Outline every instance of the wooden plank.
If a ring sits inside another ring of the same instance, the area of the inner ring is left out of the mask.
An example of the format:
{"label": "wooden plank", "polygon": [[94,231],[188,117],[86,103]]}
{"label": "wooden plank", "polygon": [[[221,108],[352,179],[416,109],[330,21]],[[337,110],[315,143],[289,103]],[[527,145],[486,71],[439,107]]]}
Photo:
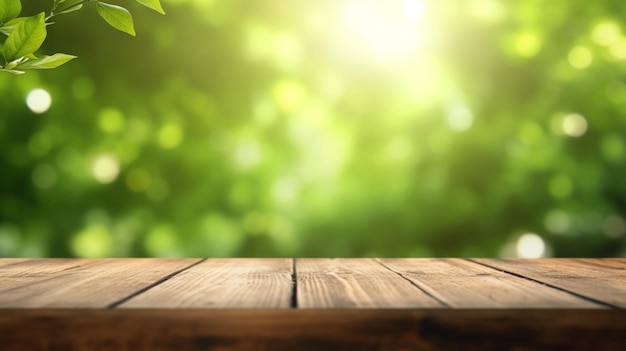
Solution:
{"label": "wooden plank", "polygon": [[90,261],[83,259],[61,259],[56,258],[52,259],[4,259],[0,262],[4,263],[0,270],[0,294],[5,291],[12,290],[21,286],[27,285],[43,279],[48,279],[53,275],[62,274],[87,264]]}
{"label": "wooden plank", "polygon": [[626,259],[622,258],[602,258],[598,259],[584,258],[579,258],[577,259],[572,259],[572,260],[586,263],[587,264],[598,266],[602,268],[615,268],[623,270],[626,270]]}
{"label": "wooden plank", "polygon": [[204,350],[480,350],[621,350],[626,343],[626,310],[478,310],[426,309],[418,310],[396,309],[333,309],[325,310],[263,309],[241,310],[191,309],[91,309],[39,310],[23,309],[19,310],[0,310],[0,351],[31,350],[97,351],[102,350],[139,351],[177,350],[181,351]]}
{"label": "wooden plank", "polygon": [[395,273],[387,269],[377,262],[369,259],[296,259],[296,266],[297,279],[298,283],[297,292],[298,308],[422,308],[445,307],[443,305]]}
{"label": "wooden plank", "polygon": [[293,259],[210,259],[186,271],[150,290],[123,303],[120,307],[125,308],[289,308],[291,304],[291,299],[293,287],[292,274]]}
{"label": "wooden plank", "polygon": [[471,259],[485,265],[521,276],[568,291],[580,296],[618,308],[626,308],[626,270],[616,268],[612,269],[604,265],[600,266],[569,259]]}
{"label": "wooden plank", "polygon": [[2,267],[13,264],[18,263],[24,262],[33,259],[25,258],[0,258],[0,267]]}
{"label": "wooden plank", "polygon": [[461,259],[438,259],[417,258],[413,259],[380,259],[381,264],[400,274],[428,293],[452,308],[598,308],[604,308],[604,306],[582,299],[562,291],[502,272]]}
{"label": "wooden plank", "polygon": [[0,265],[2,268],[0,271],[0,279],[10,277],[21,276],[25,277],[31,275],[45,274],[58,272],[67,269],[85,264],[89,260],[81,259],[55,258],[43,258],[39,259],[23,258],[2,258],[0,261]]}
{"label": "wooden plank", "polygon": [[99,259],[97,260],[35,260],[26,262],[17,266],[12,265],[10,270],[3,269],[0,278],[0,308],[42,308],[46,307],[81,308],[98,308],[105,307],[138,291],[151,285],[161,279],[200,260],[198,259]]}

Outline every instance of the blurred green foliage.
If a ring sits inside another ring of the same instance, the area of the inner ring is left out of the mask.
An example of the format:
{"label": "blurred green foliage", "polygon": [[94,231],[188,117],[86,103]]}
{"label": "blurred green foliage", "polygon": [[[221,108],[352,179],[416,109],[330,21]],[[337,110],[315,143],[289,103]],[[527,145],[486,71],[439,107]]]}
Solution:
{"label": "blurred green foliage", "polygon": [[[0,256],[626,256],[626,8],[621,0],[508,1],[504,0],[395,1],[337,0],[162,0],[167,16],[144,12],[134,18],[139,37],[131,38],[99,21],[93,8],[69,14],[48,29],[44,52],[70,52],[80,57],[58,69],[17,76],[0,73]],[[119,0],[134,13],[140,4]]]}

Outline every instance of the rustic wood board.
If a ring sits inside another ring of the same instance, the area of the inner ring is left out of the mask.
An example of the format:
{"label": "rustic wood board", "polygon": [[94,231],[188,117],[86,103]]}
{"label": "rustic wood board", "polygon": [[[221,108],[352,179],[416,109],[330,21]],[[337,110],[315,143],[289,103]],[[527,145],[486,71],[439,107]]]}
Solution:
{"label": "rustic wood board", "polygon": [[166,350],[192,351],[199,350],[480,350],[622,350],[626,342],[626,310],[464,310],[436,309],[417,310],[403,309],[296,310],[292,309],[217,310],[213,309],[97,309],[33,310],[0,310],[0,351],[31,350],[93,351],[108,350],[128,351],[145,350],[157,351]]}
{"label": "rustic wood board", "polygon": [[105,259],[101,260],[43,259],[0,259],[0,350],[203,350],[469,350],[622,350],[626,345],[626,312],[623,308],[625,259],[543,259],[538,260],[460,259],[210,259]]}
{"label": "rustic wood board", "polygon": [[58,259],[4,259],[0,260],[0,294],[32,283],[52,278],[53,276],[65,274],[89,263],[89,260],[79,259]]}
{"label": "rustic wood board", "polygon": [[414,259],[379,259],[383,265],[405,277],[442,303],[453,308],[604,308],[606,307],[565,292],[525,279],[521,278],[462,259],[437,259],[418,258]]}
{"label": "rustic wood board", "polygon": [[293,259],[209,259],[133,298],[120,305],[121,308],[290,308],[293,288],[292,270]]}
{"label": "rustic wood board", "polygon": [[580,258],[576,259],[572,259],[572,261],[578,261],[597,266],[603,269],[606,267],[616,268],[619,269],[626,270],[626,259],[610,258],[595,259],[587,258]]}
{"label": "rustic wood board", "polygon": [[9,265],[23,262],[28,261],[33,259],[25,258],[0,258],[0,267],[3,267]]}
{"label": "rustic wood board", "polygon": [[53,307],[76,308],[100,308],[108,306],[137,292],[180,270],[200,261],[199,259],[118,259],[68,260],[32,260],[0,269],[0,308],[40,308]]}
{"label": "rustic wood board", "polygon": [[299,308],[426,308],[445,307],[441,303],[431,297],[405,279],[371,259],[296,259],[296,274],[298,279],[297,290],[297,300]]}
{"label": "rustic wood board", "polygon": [[81,266],[89,262],[89,260],[83,259],[52,258],[48,259],[36,259],[14,258],[2,258],[0,261],[0,267],[3,267],[0,271],[0,279],[15,278],[26,279],[30,278],[37,279],[66,270]]}
{"label": "rustic wood board", "polygon": [[616,267],[610,267],[600,261],[582,261],[566,259],[471,259],[473,261],[513,274],[540,282],[614,308],[626,308],[626,270]]}

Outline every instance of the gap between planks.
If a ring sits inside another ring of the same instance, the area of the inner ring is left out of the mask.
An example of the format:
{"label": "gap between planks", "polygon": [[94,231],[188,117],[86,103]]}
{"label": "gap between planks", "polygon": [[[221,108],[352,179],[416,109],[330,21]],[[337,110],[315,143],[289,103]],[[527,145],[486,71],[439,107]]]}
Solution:
{"label": "gap between planks", "polygon": [[296,258],[292,258],[292,286],[291,297],[290,308],[295,309],[299,308],[298,307],[298,291],[297,287],[298,283],[297,273],[296,262]]}
{"label": "gap between planks", "polygon": [[[156,289],[161,287],[174,278],[178,278],[178,276],[185,274],[193,268],[211,259],[207,258],[203,258],[196,262],[174,272],[136,291],[131,294],[108,305],[107,308],[112,309],[118,309],[118,307],[127,307],[125,305],[130,302],[132,305],[135,298],[143,298],[146,293],[150,294]],[[291,258],[291,262],[290,266],[291,290],[288,295],[289,299],[288,305],[286,307],[294,309],[298,309],[297,289],[296,258]]]}
{"label": "gap between planks", "polygon": [[[548,290],[557,291],[562,294],[566,294],[574,298],[580,299],[590,304],[597,305],[614,309],[620,309],[620,307],[564,288],[547,283],[538,279],[534,279],[522,274],[513,272],[475,260],[469,259],[461,259],[471,265],[496,272],[501,275],[505,274],[512,277],[533,284],[537,284]],[[449,308],[463,308],[463,306],[459,306],[457,302],[448,303],[447,296],[439,294],[435,287],[435,291],[428,283],[423,287],[420,281],[416,281],[415,277],[405,275],[402,270],[395,269],[384,262],[380,259],[372,259],[369,261],[381,266],[385,270],[405,281],[421,293],[438,302],[442,307]],[[197,265],[198,265],[208,260],[205,258],[173,273],[137,291],[132,294],[109,305],[108,308],[115,308],[144,293],[154,288]],[[297,258],[291,258],[291,284],[291,288],[289,294],[289,303],[286,307],[293,309],[299,309],[299,288],[302,278],[298,276],[298,262]]]}
{"label": "gap between planks", "polygon": [[494,268],[478,264],[469,260],[457,259],[377,259],[383,266],[411,283],[415,287],[444,304],[449,308],[560,308],[607,308],[607,306],[540,283],[523,277],[515,276]]}
{"label": "gap between planks", "polygon": [[117,308],[176,308],[180,309],[195,308],[225,309],[232,308],[291,308],[293,293],[293,258],[210,258],[200,264],[190,268],[152,288],[121,304]]}
{"label": "gap between planks", "polygon": [[445,306],[399,276],[372,259],[344,258],[306,258],[297,260],[298,280],[298,305],[299,309],[322,308],[329,309],[338,308],[374,308],[378,309],[391,308],[445,308]]}
{"label": "gap between planks", "polygon": [[118,259],[30,259],[8,265],[3,265],[0,271],[0,308],[107,308],[110,304],[135,292],[171,273],[195,262],[200,259],[162,259],[156,264],[154,259],[130,258]]}
{"label": "gap between planks", "polygon": [[416,288],[428,296],[440,303],[447,308],[451,308],[453,306],[451,306],[447,303],[428,291],[424,289],[412,280],[408,278],[400,272],[397,271],[384,264],[379,258],[375,258],[374,261],[381,265],[388,270],[395,274],[396,274]]}
{"label": "gap between planks", "polygon": [[[557,262],[567,269],[563,272],[572,274],[571,278],[581,278],[590,277],[595,279],[596,275],[590,276],[593,271],[582,274],[577,273],[578,266],[604,267],[613,269],[612,273],[597,279],[620,278],[615,281],[609,281],[613,284],[607,286],[609,295],[587,294],[576,285],[563,285],[561,281],[554,279],[562,279],[561,275],[556,276],[554,272],[547,275],[538,273],[531,269],[525,270],[513,265],[516,262],[480,259],[452,259],[434,260],[440,262],[434,267],[440,267],[434,270],[429,270],[420,265],[413,268],[408,269],[402,265],[401,259],[364,259],[362,260],[381,268],[373,270],[382,273],[380,270],[388,272],[397,278],[390,280],[398,282],[403,281],[406,287],[401,297],[413,294],[408,290],[414,290],[438,303],[440,307],[451,308],[473,308],[480,307],[480,299],[474,296],[482,294],[482,291],[461,291],[464,299],[474,301],[468,305],[463,305],[451,297],[451,290],[458,289],[459,281],[450,280],[444,273],[452,270],[442,270],[444,263],[448,265],[455,262],[454,266],[477,272],[473,275],[458,276],[466,280],[474,277],[477,282],[485,282],[487,287],[491,286],[491,291],[498,292],[494,296],[495,307],[510,300],[506,291],[497,291],[497,284],[508,282],[508,287],[515,285],[515,280],[521,283],[520,287],[526,287],[524,291],[537,294],[535,286],[549,295],[556,294],[568,299],[577,299],[585,304],[614,309],[623,309],[621,300],[615,296],[616,292],[625,291],[617,284],[624,276],[624,264],[620,261],[610,261],[602,262],[594,260],[582,261],[566,261],[567,265],[559,261]],[[308,259],[291,258],[282,260],[281,295],[280,299],[282,308],[298,309],[316,307],[311,304],[311,286],[302,283],[310,283],[311,275]],[[177,270],[161,270],[161,274],[141,285],[135,285],[134,289],[128,289],[123,295],[119,295],[108,304],[101,306],[110,309],[125,307],[126,303],[135,301],[135,298],[143,299],[146,293],[151,294],[165,285],[170,285],[171,280],[178,280],[180,274],[187,275],[187,271],[191,270],[198,271],[194,267],[211,260],[206,258],[198,258],[172,268]],[[369,298],[377,295],[372,293],[366,286],[357,286],[364,289],[365,297]],[[533,261],[532,267],[540,268],[547,266],[543,261]],[[5,265],[3,267],[21,263],[21,261],[11,260]],[[260,274],[255,279],[264,282],[264,274]],[[572,307],[567,305],[554,306],[550,304],[547,308],[558,307]],[[582,284],[579,280],[571,280],[570,283]],[[491,292],[487,288],[485,292],[491,297]],[[442,289],[442,284],[450,285]],[[348,265],[348,271],[343,273],[347,274],[351,270]],[[501,285],[502,288],[507,288],[507,284]],[[66,280],[72,277],[66,274]],[[425,307],[420,304],[414,307]],[[334,292],[341,293],[341,289]],[[473,270],[470,266],[476,266]],[[261,290],[266,291],[262,286]],[[203,269],[199,269],[201,274]]]}
{"label": "gap between planks", "polygon": [[591,297],[584,294],[579,293],[566,288],[555,285],[547,282],[540,278],[534,278],[518,273],[512,271],[503,267],[497,267],[484,262],[479,261],[475,259],[465,258],[464,260],[501,272],[523,279],[560,291],[564,292],[581,299],[612,309],[623,309],[620,306]]}
{"label": "gap between planks", "polygon": [[145,292],[163,283],[168,280],[189,269],[193,267],[202,263],[208,259],[204,258],[172,273],[171,273],[151,284],[123,298],[108,305],[107,308],[112,309],[116,308],[120,305]]}

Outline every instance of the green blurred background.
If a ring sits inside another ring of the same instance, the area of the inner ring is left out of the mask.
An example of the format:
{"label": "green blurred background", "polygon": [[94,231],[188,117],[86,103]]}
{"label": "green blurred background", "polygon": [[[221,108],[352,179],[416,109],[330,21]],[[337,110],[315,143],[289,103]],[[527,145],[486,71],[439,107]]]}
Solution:
{"label": "green blurred background", "polygon": [[[378,1],[356,0],[161,0],[168,15],[162,16],[129,0],[119,0],[135,15],[136,39],[108,27],[91,6],[56,19],[41,53],[63,52],[80,56],[61,68],[15,76],[0,72],[0,256],[56,257],[179,256],[496,256],[511,257],[571,256],[626,256],[626,7],[623,0],[512,0]],[[28,14],[43,10],[43,1],[23,1]]]}

